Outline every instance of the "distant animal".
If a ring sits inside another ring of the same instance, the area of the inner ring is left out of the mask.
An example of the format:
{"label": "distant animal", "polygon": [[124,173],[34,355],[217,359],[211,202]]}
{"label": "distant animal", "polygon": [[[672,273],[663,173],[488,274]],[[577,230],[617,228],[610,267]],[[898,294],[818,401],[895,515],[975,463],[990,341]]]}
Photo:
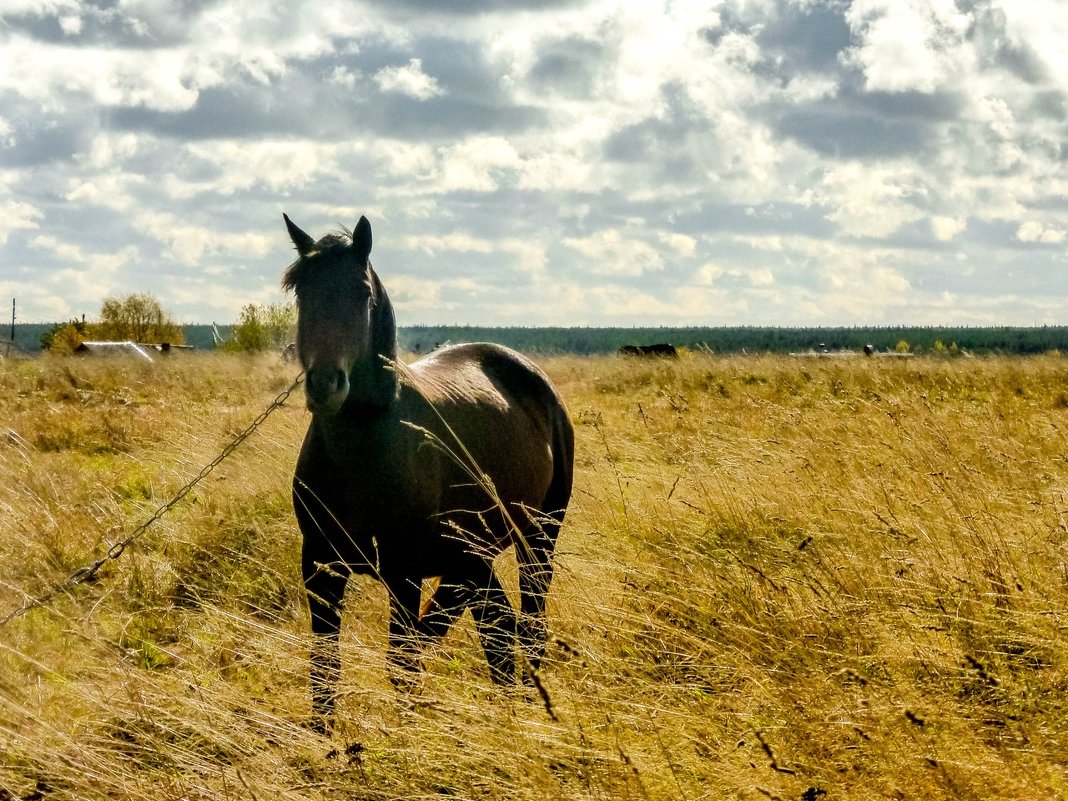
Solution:
{"label": "distant animal", "polygon": [[[295,469],[292,496],[302,538],[302,570],[315,641],[310,672],[314,726],[325,730],[333,720],[340,669],[338,642],[344,591],[351,574],[372,574],[389,592],[388,662],[395,684],[410,684],[424,646],[441,638],[465,609],[471,609],[494,683],[516,682],[516,640],[527,665],[537,671],[546,647],[545,603],[553,572],[553,554],[573,486],[574,432],[564,401],[545,374],[522,355],[492,343],[448,346],[405,366],[398,362],[394,310],[371,261],[371,225],[363,216],[351,234],[329,234],[316,241],[283,215],[299,257],[284,273],[283,284],[297,299],[297,355],[306,374],[306,401],[312,417]],[[493,557],[514,544],[519,568],[520,608],[518,618],[492,568]],[[421,611],[421,581],[437,576],[442,581]]]}
{"label": "distant animal", "polygon": [[624,345],[619,348],[618,352],[623,355],[644,356],[654,356],[674,358],[678,358],[678,351],[674,345],[666,343],[657,343],[659,344],[641,345]]}

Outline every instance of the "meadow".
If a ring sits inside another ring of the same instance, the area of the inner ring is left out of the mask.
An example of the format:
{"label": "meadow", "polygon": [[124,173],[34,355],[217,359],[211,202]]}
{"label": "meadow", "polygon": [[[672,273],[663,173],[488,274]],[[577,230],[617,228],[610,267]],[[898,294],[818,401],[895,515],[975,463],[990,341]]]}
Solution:
{"label": "meadow", "polygon": [[[89,581],[0,626],[0,801],[51,799],[802,799],[1058,799],[1068,795],[1068,360],[1057,355],[968,359],[811,359],[690,353],[677,360],[558,356],[540,360],[566,398],[578,435],[576,489],[561,538],[549,607],[550,650],[537,693],[493,687],[469,617],[430,656],[418,691],[398,695],[387,679],[385,590],[369,579],[350,584],[342,639],[343,671],[338,725],[328,738],[308,729],[307,653],[310,639],[288,483],[308,418],[299,390],[187,496]],[[297,368],[267,357],[201,355],[152,364],[55,358],[0,362],[0,617],[102,557],[193,478],[293,380]],[[497,567],[513,592],[514,560],[504,556]]]}

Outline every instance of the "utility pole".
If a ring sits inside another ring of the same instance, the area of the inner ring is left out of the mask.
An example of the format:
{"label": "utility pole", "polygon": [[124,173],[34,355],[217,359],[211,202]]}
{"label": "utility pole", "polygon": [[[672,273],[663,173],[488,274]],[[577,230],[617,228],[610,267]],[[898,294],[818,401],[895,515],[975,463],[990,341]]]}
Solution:
{"label": "utility pole", "polygon": [[11,322],[10,339],[13,344],[15,340],[15,332],[16,310],[16,300],[14,297],[12,300],[12,313]]}

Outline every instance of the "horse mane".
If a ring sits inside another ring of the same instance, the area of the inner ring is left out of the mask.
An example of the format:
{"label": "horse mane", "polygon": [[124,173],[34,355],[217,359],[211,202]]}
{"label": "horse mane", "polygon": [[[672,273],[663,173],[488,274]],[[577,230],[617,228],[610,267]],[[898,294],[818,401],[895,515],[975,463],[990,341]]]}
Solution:
{"label": "horse mane", "polygon": [[315,248],[307,254],[300,256],[287,268],[283,274],[281,285],[284,291],[296,291],[301,283],[305,280],[310,267],[308,261],[314,256],[331,254],[335,251],[352,247],[353,234],[351,230],[340,226],[338,231],[325,235],[316,242]]}

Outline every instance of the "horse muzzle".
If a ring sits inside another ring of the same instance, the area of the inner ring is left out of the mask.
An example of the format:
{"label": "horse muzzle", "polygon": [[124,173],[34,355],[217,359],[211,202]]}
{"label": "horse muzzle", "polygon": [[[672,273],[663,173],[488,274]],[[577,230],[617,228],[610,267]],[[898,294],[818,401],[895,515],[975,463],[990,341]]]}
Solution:
{"label": "horse muzzle", "polygon": [[339,411],[349,394],[349,381],[347,373],[343,369],[335,368],[316,367],[307,370],[306,389],[306,398],[307,408],[313,413],[333,414]]}

